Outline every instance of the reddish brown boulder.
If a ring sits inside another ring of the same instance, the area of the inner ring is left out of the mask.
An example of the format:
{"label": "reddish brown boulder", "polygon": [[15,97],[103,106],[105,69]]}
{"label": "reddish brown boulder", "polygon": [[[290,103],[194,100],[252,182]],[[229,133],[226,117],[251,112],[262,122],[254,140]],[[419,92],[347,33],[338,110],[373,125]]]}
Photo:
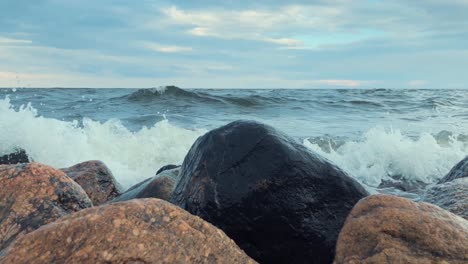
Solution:
{"label": "reddish brown boulder", "polygon": [[11,242],[17,238],[59,218],[69,213],[77,211],[92,206],[92,203],[82,188],[62,172],[48,166],[37,163],[28,163],[30,164],[7,165],[0,166],[0,251],[8,246]]}
{"label": "reddish brown boulder", "polygon": [[86,161],[65,169],[60,169],[64,172],[81,186],[85,191],[92,201],[94,205],[100,205],[120,195],[122,189],[115,179],[112,173],[102,161]]}
{"label": "reddish brown boulder", "polygon": [[407,199],[388,195],[374,195],[363,199],[354,207],[347,219],[337,242],[335,263],[461,263],[468,263],[468,222],[457,216],[436,206],[425,203],[417,203]]}
{"label": "reddish brown boulder", "polygon": [[199,218],[167,202],[153,198],[134,200],[90,208],[65,217],[41,228],[16,241],[0,259],[1,263],[130,263],[255,263],[237,245],[220,230]]}
{"label": "reddish brown boulder", "polygon": [[468,178],[466,177],[464,178],[459,178],[452,180],[448,182],[437,184],[428,189],[425,193],[422,200],[425,202],[431,203],[451,212],[468,220]]}

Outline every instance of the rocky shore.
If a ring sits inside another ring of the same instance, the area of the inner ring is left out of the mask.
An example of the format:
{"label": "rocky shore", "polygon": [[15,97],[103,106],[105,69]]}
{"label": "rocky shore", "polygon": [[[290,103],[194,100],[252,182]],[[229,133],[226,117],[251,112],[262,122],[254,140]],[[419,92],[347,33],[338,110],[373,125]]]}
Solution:
{"label": "rocky shore", "polygon": [[206,133],[194,143],[181,166],[169,165],[162,168],[152,177],[124,191],[102,161],[87,161],[68,168],[58,169],[30,161],[25,150],[0,157],[0,198],[0,263],[341,263],[468,263],[468,158],[464,159],[437,183],[426,187],[420,202],[389,195],[369,195],[361,185],[341,169],[272,127],[252,121],[237,121]]}

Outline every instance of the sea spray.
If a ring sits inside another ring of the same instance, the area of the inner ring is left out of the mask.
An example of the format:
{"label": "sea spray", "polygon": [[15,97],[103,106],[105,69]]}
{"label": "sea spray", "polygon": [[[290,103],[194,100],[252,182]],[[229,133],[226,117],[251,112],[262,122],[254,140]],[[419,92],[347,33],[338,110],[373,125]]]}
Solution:
{"label": "sea spray", "polygon": [[413,138],[404,135],[400,130],[386,129],[383,127],[375,127],[366,132],[361,139],[347,142],[334,148],[332,147],[325,148],[313,143],[306,139],[303,142],[305,146],[314,151],[319,153],[339,166],[361,182],[371,186],[377,187],[384,180],[391,180],[392,177],[398,177],[408,181],[421,181],[425,183],[431,183],[442,177],[460,160],[465,156],[468,151],[467,142],[458,140],[456,136],[450,136],[449,140],[440,144],[434,136],[428,133],[421,133],[419,137]]}
{"label": "sea spray", "polygon": [[0,153],[8,153],[17,148],[23,148],[33,160],[58,168],[67,167],[86,160],[101,160],[110,168],[119,182],[127,188],[138,182],[154,175],[160,167],[169,164],[180,164],[194,141],[206,131],[203,130],[189,130],[172,125],[168,120],[161,121],[150,127],[144,127],[136,132],[131,132],[116,118],[102,123],[85,118],[81,127],[77,122],[67,122],[40,116],[30,104],[20,107],[16,112],[12,107],[8,98],[0,101]]}

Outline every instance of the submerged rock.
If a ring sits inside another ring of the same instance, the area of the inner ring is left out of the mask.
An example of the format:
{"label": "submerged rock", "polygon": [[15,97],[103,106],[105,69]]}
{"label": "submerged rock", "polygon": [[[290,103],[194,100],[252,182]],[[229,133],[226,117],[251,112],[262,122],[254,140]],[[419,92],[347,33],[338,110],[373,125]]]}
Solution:
{"label": "submerged rock", "polygon": [[441,179],[438,183],[444,183],[449,182],[455,179],[463,178],[468,177],[468,156],[461,161],[453,167],[447,175]]}
{"label": "submerged rock", "polygon": [[468,263],[468,222],[460,217],[431,204],[413,202],[407,199],[388,195],[374,195],[360,201],[353,209],[348,217],[337,242],[335,263],[419,263]]}
{"label": "submerged rock", "polygon": [[86,161],[68,168],[60,169],[81,186],[85,191],[92,201],[94,205],[100,205],[118,196],[122,193],[122,188],[115,179],[112,173],[102,161]]}
{"label": "submerged rock", "polygon": [[145,180],[135,185],[130,188],[124,193],[118,197],[111,201],[116,202],[123,201],[140,198],[156,198],[165,200],[169,201],[176,184],[179,180],[179,172],[180,170],[177,166],[176,168],[163,171],[151,178]]}
{"label": "submerged rock", "polygon": [[212,223],[226,232],[250,256],[262,263],[330,263],[333,259],[336,240],[346,217],[356,202],[368,194],[359,184],[340,169],[318,155],[310,152],[305,147],[269,126],[250,121],[237,121],[207,133],[195,142],[186,157],[181,168],[179,183],[174,191],[172,202]]}
{"label": "submerged rock", "polygon": [[2,250],[18,237],[30,232],[67,214],[73,212],[92,206],[92,203],[84,191],[78,184],[68,177],[62,172],[48,166],[37,163],[28,163],[30,164],[4,165],[0,165],[0,250]]}
{"label": "submerged rock", "polygon": [[468,220],[468,177],[455,179],[445,183],[437,184],[429,188],[424,194],[422,198],[422,201],[434,204],[457,215],[462,217]]}
{"label": "submerged rock", "polygon": [[237,245],[220,230],[199,218],[190,214],[175,206],[158,199],[141,199],[90,208],[62,218],[55,222],[45,226],[19,239],[5,252],[2,260],[0,254],[0,262],[5,263],[149,263],[255,263]]}
{"label": "submerged rock", "polygon": [[26,163],[30,162],[29,158],[25,150],[21,149],[17,151],[16,152],[0,156],[0,165],[6,165],[22,163]]}

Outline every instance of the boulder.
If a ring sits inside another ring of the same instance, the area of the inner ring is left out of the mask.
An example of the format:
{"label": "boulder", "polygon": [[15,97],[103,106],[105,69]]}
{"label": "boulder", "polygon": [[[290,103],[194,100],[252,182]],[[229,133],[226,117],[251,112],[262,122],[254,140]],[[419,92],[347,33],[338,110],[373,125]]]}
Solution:
{"label": "boulder", "polygon": [[8,154],[1,156],[0,157],[0,165],[6,165],[22,163],[27,163],[30,161],[28,156],[24,149],[19,149],[18,151]]}
{"label": "boulder", "polygon": [[468,177],[451,180],[448,182],[437,184],[429,188],[424,194],[422,198],[422,201],[434,204],[438,206],[468,220]]}
{"label": "boulder", "polygon": [[179,173],[180,169],[178,167],[169,170],[165,170],[153,177],[145,180],[135,185],[130,188],[124,193],[111,201],[114,202],[125,201],[133,199],[142,198],[156,198],[165,200],[169,201],[176,184],[179,179]]}
{"label": "boulder", "polygon": [[362,200],[355,206],[348,217],[344,226],[340,233],[336,249],[335,263],[449,263],[468,263],[468,222],[457,216],[436,206],[425,203],[417,203],[405,198],[387,195],[373,195]]}
{"label": "boulder", "polygon": [[0,165],[0,250],[4,249],[14,240],[19,237],[59,218],[70,213],[92,206],[92,203],[82,188],[75,182],[60,171],[51,167],[37,163],[28,163],[30,164],[4,165]]}
{"label": "boulder", "polygon": [[169,170],[175,169],[180,167],[180,165],[176,165],[170,164],[171,165],[166,165],[160,168],[156,173],[156,175],[157,175],[164,171]]}
{"label": "boulder", "polygon": [[102,161],[86,161],[68,168],[60,169],[81,186],[85,191],[92,201],[94,205],[100,205],[118,196],[122,193],[122,188],[115,179],[112,173]]}
{"label": "boulder", "polygon": [[309,151],[305,147],[269,126],[251,121],[237,121],[207,133],[196,141],[185,158],[180,173],[180,180],[174,192],[171,201],[191,213],[199,216],[223,230],[250,256],[261,263],[330,263],[333,259],[336,240],[346,217],[356,202],[368,194],[359,184],[340,169],[318,155]]}
{"label": "boulder", "polygon": [[468,177],[468,156],[461,161],[452,168],[447,175],[442,178],[438,183],[445,183],[451,181],[455,179]]}
{"label": "boulder", "polygon": [[199,218],[190,214],[183,210],[162,200],[154,199],[140,199],[130,201],[105,205],[84,210],[62,218],[31,233],[19,239],[0,256],[1,263],[119,263],[255,263],[229,238],[220,230]]}

